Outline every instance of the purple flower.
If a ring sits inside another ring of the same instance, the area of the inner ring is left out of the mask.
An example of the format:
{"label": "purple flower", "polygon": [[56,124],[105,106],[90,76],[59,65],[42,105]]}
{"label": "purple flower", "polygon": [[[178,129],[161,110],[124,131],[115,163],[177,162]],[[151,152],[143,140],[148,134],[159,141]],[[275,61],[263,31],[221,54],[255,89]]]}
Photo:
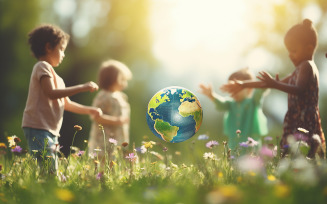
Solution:
{"label": "purple flower", "polygon": [[211,149],[215,146],[219,145],[220,144],[216,141],[213,140],[208,142],[207,141],[206,146],[207,148]]}
{"label": "purple flower", "polygon": [[129,161],[133,162],[136,161],[137,157],[138,156],[134,155],[134,153],[129,153],[129,155],[124,158],[129,159]]}
{"label": "purple flower", "polygon": [[246,149],[249,145],[245,142],[241,142],[243,143],[239,143],[240,147],[245,147]]}
{"label": "purple flower", "polygon": [[97,180],[100,180],[103,176],[103,172],[99,172],[96,177]]}
{"label": "purple flower", "polygon": [[19,146],[15,146],[15,148],[13,148],[12,147],[11,152],[16,153],[21,153],[22,152],[22,148]]}
{"label": "purple flower", "polygon": [[204,134],[200,135],[199,135],[197,139],[200,140],[205,140],[209,139],[209,136]]}
{"label": "purple flower", "polygon": [[79,151],[77,155],[80,156],[81,156],[86,152],[84,151]]}

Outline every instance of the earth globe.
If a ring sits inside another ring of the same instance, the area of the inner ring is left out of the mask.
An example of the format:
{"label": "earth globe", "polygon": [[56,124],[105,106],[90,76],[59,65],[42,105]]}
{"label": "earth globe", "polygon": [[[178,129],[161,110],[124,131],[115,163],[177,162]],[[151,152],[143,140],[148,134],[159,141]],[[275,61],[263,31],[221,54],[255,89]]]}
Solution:
{"label": "earth globe", "polygon": [[177,143],[182,142],[190,138],[198,131],[200,127],[202,122],[203,114],[202,108],[200,103],[196,96],[190,91],[185,88],[177,86],[172,86],[163,89],[157,92],[151,99],[148,104],[146,116],[147,123],[151,131],[159,138],[167,142],[173,143]]}

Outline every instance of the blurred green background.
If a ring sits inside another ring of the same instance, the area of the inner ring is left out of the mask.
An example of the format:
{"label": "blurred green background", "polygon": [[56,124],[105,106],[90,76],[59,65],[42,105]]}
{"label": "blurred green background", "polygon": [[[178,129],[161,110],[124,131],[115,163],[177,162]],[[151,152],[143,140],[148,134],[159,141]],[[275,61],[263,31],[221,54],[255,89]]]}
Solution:
{"label": "blurred green background", "polygon": [[[202,125],[198,133],[190,140],[177,144],[162,143],[169,148],[178,151],[189,150],[189,146],[201,134],[208,134],[210,138],[221,142],[226,139],[222,133],[222,113],[215,110],[212,102],[199,93],[197,87],[200,82],[213,84],[219,94],[219,86],[226,82],[228,75],[237,69],[248,66],[256,73],[261,70],[266,70],[272,73],[279,73],[281,77],[293,71],[293,66],[289,60],[283,44],[283,37],[289,27],[299,22],[304,18],[311,18],[319,33],[319,46],[315,57],[320,73],[321,86],[320,91],[320,107],[323,127],[326,133],[327,109],[327,81],[327,62],[325,56],[327,49],[327,0],[233,0],[229,1],[211,0],[90,0],[0,0],[0,36],[1,98],[0,102],[1,112],[0,130],[1,142],[8,136],[15,135],[24,139],[21,127],[21,120],[26,101],[31,70],[36,61],[31,55],[27,41],[27,33],[42,22],[56,24],[72,36],[65,53],[66,57],[63,62],[56,70],[68,87],[89,81],[96,81],[97,71],[102,61],[109,59],[120,60],[130,67],[134,76],[126,90],[131,107],[131,125],[130,132],[131,142],[138,146],[144,137],[157,142],[162,142],[152,134],[147,125],[145,115],[148,101],[159,90],[168,86],[176,85],[185,87],[197,95],[203,107],[204,117]],[[281,133],[282,122],[287,106],[287,95],[274,90],[265,98],[264,111],[269,121],[270,136],[275,137]],[[83,127],[76,140],[76,146],[83,147],[83,141],[88,138],[91,122],[88,116],[82,116],[65,112],[60,141],[63,146],[62,152],[68,153],[74,133],[73,126],[77,124]],[[95,93],[81,93],[71,97],[72,100],[86,105],[91,105]]]}

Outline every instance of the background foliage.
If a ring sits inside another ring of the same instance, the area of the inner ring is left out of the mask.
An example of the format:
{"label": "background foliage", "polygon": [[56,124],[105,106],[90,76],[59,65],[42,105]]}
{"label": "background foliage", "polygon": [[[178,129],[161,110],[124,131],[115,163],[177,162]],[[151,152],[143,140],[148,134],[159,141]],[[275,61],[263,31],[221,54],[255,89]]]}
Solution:
{"label": "background foliage", "polygon": [[[127,91],[132,109],[131,120],[131,141],[140,143],[144,136],[149,136],[152,140],[159,141],[151,133],[146,123],[145,116],[148,101],[154,93],[150,91],[151,84],[148,79],[152,76],[157,74],[157,70],[163,68],[155,58],[152,51],[152,38],[149,23],[150,4],[155,0],[72,0],[70,12],[62,12],[66,8],[60,8],[59,0],[31,0],[27,1],[9,0],[0,0],[0,52],[1,82],[0,91],[2,95],[0,101],[1,113],[0,130],[1,140],[10,135],[22,136],[21,120],[26,101],[30,75],[35,59],[31,56],[27,42],[27,33],[33,28],[41,23],[50,23],[57,24],[72,36],[71,40],[66,51],[66,58],[57,70],[58,74],[62,76],[67,86],[74,85],[88,81],[96,81],[97,70],[102,61],[111,58],[122,61],[130,67],[134,76]],[[286,0],[281,4],[277,4],[270,8],[274,15],[269,17],[273,22],[273,27],[266,25],[266,13],[260,13],[260,8],[264,3],[260,1],[256,4],[259,18],[252,19],[253,24],[249,25],[258,33],[258,39],[248,50],[262,48],[275,57],[274,70],[282,75],[291,71],[292,67],[288,59],[287,54],[282,42],[285,31],[293,24],[302,20],[303,13],[308,6],[315,5],[319,7],[321,12],[320,19],[317,20],[317,29],[320,34],[324,28],[327,10],[327,2],[323,0]],[[82,145],[83,140],[88,138],[90,121],[88,117],[65,113],[60,142],[64,147],[63,152],[67,153],[74,131],[72,127],[76,124],[83,126],[83,135],[78,138],[76,146]],[[210,134],[217,137],[222,135],[221,124],[221,115],[217,114],[213,121],[205,119],[198,134]],[[322,33],[319,38],[320,44],[316,56],[316,61],[321,72],[326,68],[325,53],[327,49],[326,35]],[[270,129],[272,137],[278,135],[281,131],[281,122],[274,114],[274,108],[268,102],[265,106],[265,112],[271,121],[275,121]],[[323,127],[326,133],[327,109],[326,105],[327,97],[325,87],[321,86],[320,104]],[[94,94],[82,93],[70,98],[82,104],[91,105]],[[178,150],[189,145],[175,144],[167,144],[172,148]],[[209,117],[216,112],[204,108],[204,117]],[[272,95],[280,95],[285,98],[284,94],[272,91]],[[190,144],[190,140],[182,144]],[[248,55],[247,50],[243,55]]]}

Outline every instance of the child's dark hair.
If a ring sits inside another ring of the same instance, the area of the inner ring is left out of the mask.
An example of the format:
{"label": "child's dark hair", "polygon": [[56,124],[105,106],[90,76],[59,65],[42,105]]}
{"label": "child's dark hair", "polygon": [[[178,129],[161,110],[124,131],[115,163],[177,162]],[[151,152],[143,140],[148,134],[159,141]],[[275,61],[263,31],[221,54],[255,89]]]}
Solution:
{"label": "child's dark hair", "polygon": [[118,61],[114,60],[108,60],[104,62],[103,62],[100,68],[98,76],[98,84],[100,89],[104,89],[106,90],[111,86],[117,82],[118,75],[121,74],[127,79],[131,79],[132,78],[132,74],[131,72],[126,65]]}
{"label": "child's dark hair", "polygon": [[233,73],[229,76],[228,80],[238,80],[242,81],[249,80],[253,80],[254,78],[253,72],[252,74],[249,69],[250,68],[243,68]]}
{"label": "child's dark hair", "polygon": [[70,37],[70,36],[58,27],[54,25],[49,24],[46,24],[39,26],[32,30],[28,35],[28,43],[30,44],[31,52],[32,50],[34,56],[38,59],[40,57],[44,56],[46,53],[46,44],[49,43],[52,49],[53,48],[64,41],[68,42]]}
{"label": "child's dark hair", "polygon": [[313,45],[315,48],[317,45],[317,33],[316,29],[312,26],[312,21],[308,19],[304,19],[302,23],[297,24],[290,28],[286,34],[284,40],[284,42],[288,42],[290,40],[294,40],[298,43],[300,43],[304,45],[309,44]]}

